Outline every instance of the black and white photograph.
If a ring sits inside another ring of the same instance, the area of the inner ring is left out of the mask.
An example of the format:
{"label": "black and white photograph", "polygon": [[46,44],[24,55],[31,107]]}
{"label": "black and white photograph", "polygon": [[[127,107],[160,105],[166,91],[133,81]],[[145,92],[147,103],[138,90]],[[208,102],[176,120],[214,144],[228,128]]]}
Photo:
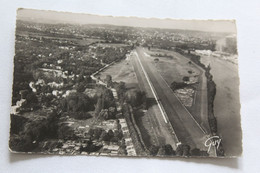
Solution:
{"label": "black and white photograph", "polygon": [[130,17],[119,17],[19,8],[17,12],[15,39],[15,55],[13,61],[13,82],[11,103],[9,148],[12,153],[36,153],[58,155],[76,155],[118,157],[158,157],[163,158],[182,157],[227,158],[240,157],[242,153],[242,134],[240,112],[239,74],[238,67],[239,51],[237,45],[237,28],[235,20],[191,20]]}

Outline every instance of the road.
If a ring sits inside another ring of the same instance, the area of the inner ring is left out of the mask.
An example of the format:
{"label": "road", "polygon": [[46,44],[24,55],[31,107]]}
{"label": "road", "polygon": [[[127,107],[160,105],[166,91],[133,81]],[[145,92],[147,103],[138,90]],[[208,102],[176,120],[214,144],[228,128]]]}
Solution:
{"label": "road", "polygon": [[[205,132],[194,118],[174,94],[169,86],[162,77],[156,70],[152,63],[148,61],[143,48],[139,47],[136,50],[138,56],[134,57],[138,60],[135,60],[141,62],[142,65],[155,91],[158,96],[161,103],[167,115],[169,122],[172,126],[178,138],[183,144],[187,144],[191,146],[191,148],[198,148],[204,150],[208,149],[203,145],[207,138],[207,134]],[[157,115],[157,118],[163,119],[163,115]],[[148,87],[150,86],[145,86]]]}

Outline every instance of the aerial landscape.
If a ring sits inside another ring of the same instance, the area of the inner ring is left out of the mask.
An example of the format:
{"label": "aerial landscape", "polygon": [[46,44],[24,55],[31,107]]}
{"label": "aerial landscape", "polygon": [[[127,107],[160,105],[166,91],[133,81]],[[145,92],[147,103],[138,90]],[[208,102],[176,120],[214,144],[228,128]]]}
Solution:
{"label": "aerial landscape", "polygon": [[[235,21],[181,21],[157,19],[145,19],[121,18],[57,12],[20,9],[17,13],[15,49],[9,147],[12,152],[36,153],[70,155],[118,156],[167,157],[233,157],[240,156],[242,152],[242,135],[240,123],[239,81],[238,70],[238,57]],[[212,22],[216,25],[219,30],[212,30]],[[141,20],[146,21],[146,27],[140,24]],[[196,27],[189,27],[189,22]],[[157,27],[161,21],[162,27]]]}

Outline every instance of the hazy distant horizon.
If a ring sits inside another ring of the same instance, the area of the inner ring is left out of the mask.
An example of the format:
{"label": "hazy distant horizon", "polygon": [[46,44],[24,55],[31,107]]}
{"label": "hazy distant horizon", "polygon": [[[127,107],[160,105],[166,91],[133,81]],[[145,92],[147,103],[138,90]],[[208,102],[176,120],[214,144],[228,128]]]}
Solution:
{"label": "hazy distant horizon", "polygon": [[104,24],[122,26],[138,27],[151,28],[172,29],[189,30],[211,32],[217,32],[236,33],[236,25],[234,20],[184,20],[168,19],[150,18],[128,17],[106,16],[102,16],[89,14],[66,12],[60,12],[43,10],[25,9],[17,9],[17,20],[33,21],[40,23],[49,23],[53,24],[58,23],[83,24],[81,25],[88,24]]}

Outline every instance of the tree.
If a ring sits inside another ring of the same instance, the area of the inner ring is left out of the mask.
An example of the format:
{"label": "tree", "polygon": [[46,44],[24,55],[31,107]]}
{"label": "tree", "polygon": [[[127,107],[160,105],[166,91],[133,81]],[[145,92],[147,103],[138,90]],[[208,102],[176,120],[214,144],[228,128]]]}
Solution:
{"label": "tree", "polygon": [[65,98],[63,99],[61,99],[59,104],[59,108],[60,107],[62,111],[66,112],[67,110],[67,102]]}
{"label": "tree", "polygon": [[108,87],[111,87],[112,83],[112,76],[110,75],[106,75],[106,79],[105,80],[107,84]]}
{"label": "tree", "polygon": [[84,82],[83,84],[82,82],[78,84],[76,88],[77,92],[81,93],[85,91],[86,88]]}
{"label": "tree", "polygon": [[183,148],[183,156],[190,156],[190,146],[188,145],[184,145]]}
{"label": "tree", "polygon": [[189,77],[188,76],[184,76],[183,79],[184,82],[188,82],[189,81]]}
{"label": "tree", "polygon": [[112,91],[104,87],[98,87],[97,90],[97,101],[98,99],[97,103],[96,108],[98,107],[99,109],[97,110],[101,111],[103,109],[108,109],[110,107],[115,107],[115,102],[114,97]]}
{"label": "tree", "polygon": [[46,106],[49,107],[52,103],[53,105],[52,101],[54,98],[54,96],[52,95],[44,95],[40,96],[41,100],[41,104]]}
{"label": "tree", "polygon": [[201,153],[200,149],[196,148],[195,148],[191,150],[191,156],[200,156],[201,155],[200,151]]}
{"label": "tree", "polygon": [[115,106],[115,103],[113,94],[111,90],[107,89],[105,89],[102,94],[102,98],[104,103],[103,108],[105,109],[109,109],[107,108],[111,107]]}
{"label": "tree", "polygon": [[156,58],[155,57],[154,62],[158,63],[156,62],[159,62],[159,60],[160,59]]}
{"label": "tree", "polygon": [[80,112],[87,112],[94,109],[94,107],[93,103],[90,98],[86,95],[82,93],[72,93],[67,97],[66,98],[67,106],[67,110],[65,111]]}
{"label": "tree", "polygon": [[121,131],[115,130],[114,132],[114,136],[118,138],[120,141],[123,137],[123,133]]}
{"label": "tree", "polygon": [[75,137],[74,131],[71,127],[63,125],[64,126],[60,126],[58,129],[58,138],[61,139],[74,139]]}
{"label": "tree", "polygon": [[183,145],[181,144],[177,146],[176,153],[177,156],[182,156],[183,154]]}
{"label": "tree", "polygon": [[109,118],[109,113],[107,109],[102,109],[100,113],[99,114],[99,118],[103,119],[104,120],[108,120]]}
{"label": "tree", "polygon": [[110,138],[114,137],[114,132],[110,129],[108,132],[108,134]]}
{"label": "tree", "polygon": [[103,131],[100,136],[99,140],[102,141],[109,141],[110,138],[109,137],[108,133],[105,131]]}
{"label": "tree", "polygon": [[171,145],[169,144],[167,144],[164,146],[165,148],[166,155],[175,155],[175,153]]}
{"label": "tree", "polygon": [[84,78],[82,73],[80,74],[79,75],[76,80],[78,84],[79,83],[80,83],[84,81]]}
{"label": "tree", "polygon": [[179,156],[190,156],[190,146],[186,144],[182,144],[178,145],[178,146],[176,150],[176,155]]}
{"label": "tree", "polygon": [[166,151],[164,146],[161,146],[158,151],[157,154],[157,156],[165,156],[166,155]]}
{"label": "tree", "polygon": [[119,140],[119,138],[117,137],[112,137],[110,140],[110,142],[118,142]]}
{"label": "tree", "polygon": [[98,98],[97,103],[95,107],[95,114],[97,117],[100,113],[103,107],[104,107],[103,104],[102,98]]}
{"label": "tree", "polygon": [[38,102],[37,96],[33,93],[31,92],[27,94],[26,97],[27,104],[37,104]]}
{"label": "tree", "polygon": [[146,105],[146,93],[144,91],[136,90],[130,90],[126,92],[126,101],[130,104],[135,107],[141,106],[142,104]]}
{"label": "tree", "polygon": [[92,117],[91,114],[84,112],[78,112],[74,113],[69,114],[74,118],[80,120],[85,120],[91,117]]}
{"label": "tree", "polygon": [[118,94],[118,98],[119,98],[121,102],[123,102],[125,98],[124,97],[126,91],[126,87],[124,82],[121,81],[118,85],[117,84],[115,88]]}
{"label": "tree", "polygon": [[155,156],[157,153],[159,149],[159,147],[154,145],[151,145],[149,148],[150,154],[153,156]]}
{"label": "tree", "polygon": [[69,111],[76,112],[77,110],[77,104],[76,100],[72,99],[68,99],[68,103],[67,106],[68,106],[67,110]]}
{"label": "tree", "polygon": [[182,82],[178,83],[180,82],[175,82],[175,81],[171,83],[171,88],[173,91],[179,89],[183,88],[187,86],[187,84]]}
{"label": "tree", "polygon": [[95,139],[99,139],[101,135],[103,130],[100,128],[95,128],[93,134],[93,138]]}
{"label": "tree", "polygon": [[114,119],[116,114],[116,108],[114,107],[109,107],[108,111],[109,115],[109,119]]}

